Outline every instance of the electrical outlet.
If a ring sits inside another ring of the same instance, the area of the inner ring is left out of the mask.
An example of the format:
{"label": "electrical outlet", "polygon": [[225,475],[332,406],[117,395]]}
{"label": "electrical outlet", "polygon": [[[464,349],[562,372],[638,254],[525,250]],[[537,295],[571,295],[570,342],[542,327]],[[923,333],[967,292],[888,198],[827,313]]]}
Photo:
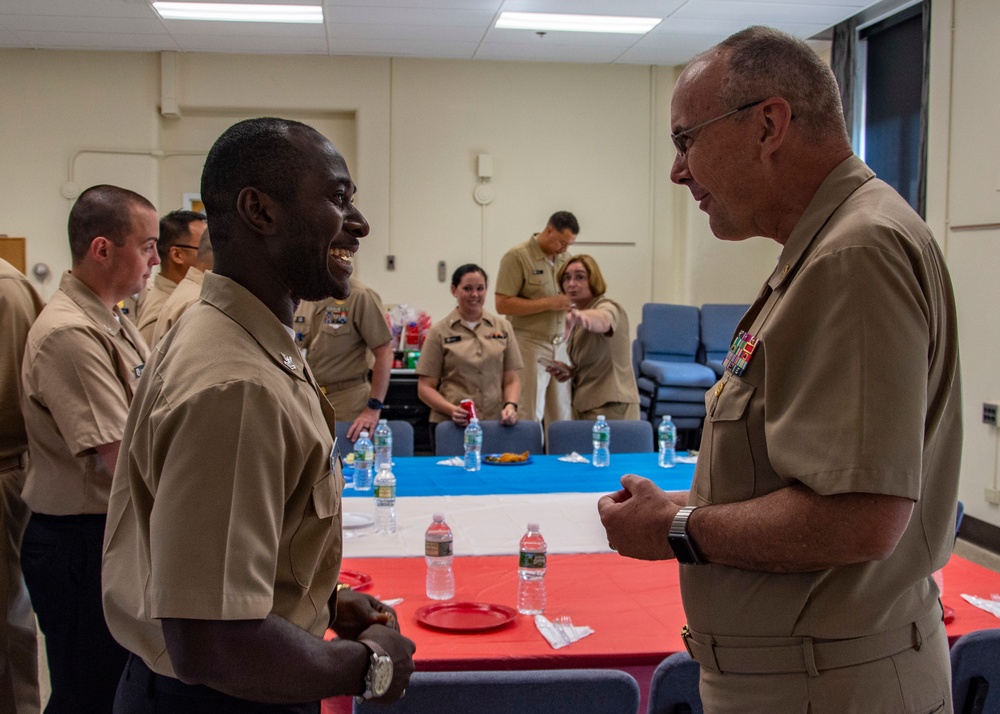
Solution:
{"label": "electrical outlet", "polygon": [[998,403],[983,402],[982,420],[984,424],[991,425],[995,427],[998,426]]}
{"label": "electrical outlet", "polygon": [[388,255],[386,261],[386,267],[387,271],[395,271],[395,255]]}
{"label": "electrical outlet", "polygon": [[1000,505],[1000,490],[996,489],[987,488],[985,490],[984,497],[986,502],[992,504]]}

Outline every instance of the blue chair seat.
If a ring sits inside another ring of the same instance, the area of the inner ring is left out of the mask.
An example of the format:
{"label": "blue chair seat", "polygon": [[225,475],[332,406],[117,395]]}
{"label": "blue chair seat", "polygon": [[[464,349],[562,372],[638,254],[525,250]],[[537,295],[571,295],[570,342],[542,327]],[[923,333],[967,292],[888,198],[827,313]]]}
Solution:
{"label": "blue chair seat", "polygon": [[717,380],[717,375],[709,368],[703,364],[692,362],[674,362],[645,359],[640,362],[640,374],[647,379],[672,387],[699,387],[704,390],[714,385]]}

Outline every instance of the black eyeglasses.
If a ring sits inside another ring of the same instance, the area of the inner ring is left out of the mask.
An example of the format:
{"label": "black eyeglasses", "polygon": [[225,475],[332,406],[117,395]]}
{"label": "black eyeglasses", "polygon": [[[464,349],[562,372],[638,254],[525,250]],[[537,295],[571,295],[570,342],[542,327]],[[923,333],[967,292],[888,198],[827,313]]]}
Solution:
{"label": "black eyeglasses", "polygon": [[764,98],[744,105],[713,118],[677,132],[671,133],[670,135],[679,156],[685,156],[693,138],[690,134],[695,131],[715,122],[737,114],[737,113],[756,106],[764,101]]}
{"label": "black eyeglasses", "polygon": [[187,249],[198,250],[199,247],[195,245],[196,246],[181,244],[174,244],[174,245],[170,247],[186,248]]}

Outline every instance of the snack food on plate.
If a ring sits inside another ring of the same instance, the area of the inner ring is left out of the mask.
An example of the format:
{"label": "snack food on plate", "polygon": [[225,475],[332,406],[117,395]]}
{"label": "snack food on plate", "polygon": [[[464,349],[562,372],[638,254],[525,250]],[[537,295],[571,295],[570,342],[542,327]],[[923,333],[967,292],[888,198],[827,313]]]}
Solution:
{"label": "snack food on plate", "polygon": [[489,455],[484,457],[484,460],[490,463],[511,463],[526,462],[530,455],[530,452],[526,451],[518,454],[507,452],[496,455]]}

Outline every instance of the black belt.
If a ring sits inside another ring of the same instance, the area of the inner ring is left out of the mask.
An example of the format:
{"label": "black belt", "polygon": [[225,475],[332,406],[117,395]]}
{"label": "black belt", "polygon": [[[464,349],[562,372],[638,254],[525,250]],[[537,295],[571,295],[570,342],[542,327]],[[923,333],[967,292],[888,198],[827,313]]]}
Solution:
{"label": "black belt", "polygon": [[151,670],[140,657],[130,653],[125,670],[128,680],[133,681],[150,693],[155,692],[171,696],[216,701],[233,705],[244,705],[232,707],[224,711],[249,711],[261,714],[318,714],[320,710],[318,702],[282,705],[253,703],[224,693],[204,685],[189,685],[175,678],[161,675]]}
{"label": "black belt", "polygon": [[18,468],[24,468],[26,465],[26,453],[22,453],[15,456],[0,459],[0,472]]}

